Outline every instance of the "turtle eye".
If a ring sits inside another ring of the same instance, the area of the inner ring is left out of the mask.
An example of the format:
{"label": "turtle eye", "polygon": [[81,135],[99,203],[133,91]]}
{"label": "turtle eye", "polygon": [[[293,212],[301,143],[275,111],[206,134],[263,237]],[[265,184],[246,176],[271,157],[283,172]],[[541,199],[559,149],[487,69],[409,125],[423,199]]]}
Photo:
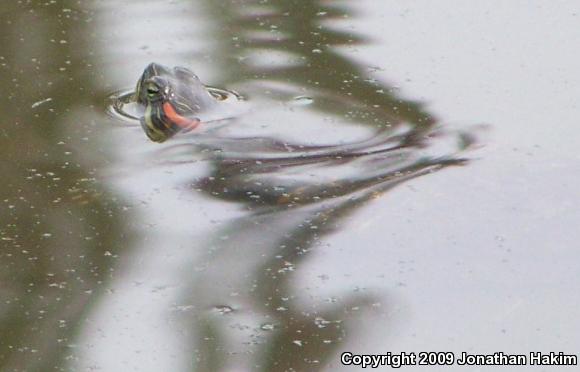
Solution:
{"label": "turtle eye", "polygon": [[149,84],[146,89],[148,97],[150,97],[151,98],[156,96],[160,91],[159,87],[157,85],[153,84]]}

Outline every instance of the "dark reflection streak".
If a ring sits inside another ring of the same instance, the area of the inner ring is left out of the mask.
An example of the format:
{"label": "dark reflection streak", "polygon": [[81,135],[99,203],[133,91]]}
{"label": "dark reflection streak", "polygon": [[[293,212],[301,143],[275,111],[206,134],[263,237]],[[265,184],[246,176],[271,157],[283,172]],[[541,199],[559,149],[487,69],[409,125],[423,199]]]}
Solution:
{"label": "dark reflection streak", "polygon": [[[374,81],[368,69],[364,69],[342,54],[332,49],[338,46],[349,46],[365,42],[364,38],[322,26],[323,22],[339,18],[352,16],[352,11],[337,1],[332,2],[291,0],[273,0],[264,5],[260,1],[244,0],[246,1],[228,0],[219,2],[206,1],[206,5],[212,16],[220,25],[218,29],[222,34],[223,52],[223,72],[230,72],[223,80],[227,82],[257,79],[271,79],[291,83],[314,90],[322,90],[342,101],[358,101],[365,105],[366,113],[373,112],[373,117],[356,119],[360,122],[379,127],[387,124],[394,126],[404,121],[411,123],[419,130],[431,127],[436,121],[432,115],[423,109],[421,104],[402,99],[394,93],[394,88]],[[301,62],[301,66],[258,67],[227,57],[238,51],[238,57],[244,57],[249,53],[260,49],[277,50],[295,55]],[[276,26],[278,31],[288,37],[277,41],[272,33],[271,40],[243,37],[252,31],[272,32],[271,26]],[[322,111],[343,115],[347,114],[336,101],[315,101],[316,108]],[[243,10],[247,7],[254,9],[264,8],[272,11],[262,16],[243,15]]]}
{"label": "dark reflection streak", "polygon": [[[401,165],[390,171],[372,173],[367,176],[354,177],[349,179],[317,184],[301,181],[281,183],[286,187],[280,187],[278,192],[274,187],[266,183],[267,179],[275,177],[276,168],[270,171],[264,170],[254,170],[236,164],[230,165],[223,163],[212,176],[201,181],[195,186],[208,190],[221,190],[217,193],[221,198],[239,201],[245,201],[258,206],[274,204],[283,205],[290,207],[318,202],[327,198],[334,198],[350,194],[373,185],[394,179],[403,178],[407,175],[423,174],[423,170],[435,171],[444,166],[461,164],[466,160],[449,158],[451,159],[429,159],[415,162],[409,165]],[[262,175],[261,180],[257,186],[251,182],[244,182],[245,177]]]}
{"label": "dark reflection streak", "polygon": [[[326,310],[305,310],[291,304],[297,296],[292,289],[292,273],[284,273],[289,263],[294,267],[299,267],[301,262],[305,261],[313,248],[312,246],[322,236],[332,232],[332,224],[352,212],[357,205],[363,203],[366,198],[362,196],[360,199],[338,204],[334,207],[318,208],[309,213],[308,223],[304,222],[285,234],[279,242],[273,242],[272,247],[283,247],[263,265],[258,267],[253,275],[256,279],[255,309],[259,309],[279,328],[264,345],[264,354],[259,371],[284,371],[290,368],[299,371],[316,370],[316,365],[324,365],[325,360],[331,357],[339,346],[344,327],[348,325],[355,314],[350,314],[350,309],[355,306],[363,307],[371,303],[374,299],[372,295],[343,295],[340,301],[341,306],[330,306]],[[312,230],[309,226],[319,226],[319,230]],[[327,344],[325,340],[333,341]],[[365,195],[372,195],[369,191]]]}
{"label": "dark reflection streak", "polygon": [[[84,122],[78,122],[74,129],[64,127],[64,119],[71,110],[92,100],[89,96],[94,89],[86,74],[84,55],[88,54],[84,22],[87,15],[74,1],[65,0],[48,5],[41,1],[18,5],[14,2],[3,2],[2,7],[11,11],[0,11],[0,42],[2,46],[0,65],[0,81],[5,89],[0,100],[0,110],[3,114],[0,142],[0,173],[3,177],[3,186],[0,190],[0,243],[2,247],[0,253],[0,371],[49,371],[62,370],[82,318],[99,292],[98,287],[108,279],[114,262],[112,257],[124,238],[124,226],[117,214],[117,208],[108,198],[108,193],[94,180],[93,165],[81,164],[74,154],[65,154],[72,149],[67,144],[79,137],[90,136],[91,126]],[[32,104],[47,98],[52,99],[36,107]]]}
{"label": "dark reflection streak", "polygon": [[[319,227],[315,230],[298,226],[280,245],[285,248],[256,271],[258,299],[273,299],[268,303],[256,302],[257,307],[262,307],[264,311],[284,326],[267,344],[265,362],[262,371],[286,371],[290,369],[298,371],[318,370],[318,366],[323,367],[342,345],[342,335],[355,319],[354,307],[365,308],[378,299],[371,295],[344,295],[339,306],[331,307],[327,310],[309,313],[291,306],[284,312],[276,311],[281,307],[288,306],[284,298],[292,298],[294,294],[290,275],[275,275],[283,270],[286,262],[290,262],[295,266],[306,260],[314,242],[322,236],[330,234],[334,231],[336,222],[347,217],[371,199],[404,181],[398,180],[391,183],[383,183],[374,188],[368,189],[357,197],[331,206],[326,206],[316,210],[309,225]],[[291,342],[297,340],[303,342],[299,349]],[[411,177],[420,176],[416,174]]]}

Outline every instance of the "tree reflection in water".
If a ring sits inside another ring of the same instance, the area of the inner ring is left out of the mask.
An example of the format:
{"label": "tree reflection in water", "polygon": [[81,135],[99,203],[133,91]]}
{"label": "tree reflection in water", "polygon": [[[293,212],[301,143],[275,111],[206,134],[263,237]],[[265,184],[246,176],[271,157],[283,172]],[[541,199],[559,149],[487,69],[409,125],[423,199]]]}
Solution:
{"label": "tree reflection in water", "polygon": [[0,11],[0,41],[4,47],[0,57],[0,82],[5,89],[0,100],[0,107],[3,117],[0,133],[0,171],[3,181],[0,194],[0,371],[56,371],[65,363],[83,316],[97,299],[103,286],[110,278],[115,262],[115,256],[129,241],[125,225],[120,217],[123,213],[117,205],[118,200],[96,179],[94,169],[100,166],[100,159],[88,159],[73,151],[74,143],[83,138],[82,147],[89,153],[95,144],[94,124],[81,115],[76,118],[74,128],[67,127],[66,117],[77,108],[86,108],[92,103],[95,87],[87,77],[92,72],[86,66],[87,35],[82,30],[88,15],[75,7],[77,2],[63,0],[56,6],[47,6],[46,2],[33,3],[3,2]]}
{"label": "tree reflection in water", "polygon": [[[312,108],[336,117],[347,118],[353,123],[376,128],[374,136],[366,140],[338,146],[306,146],[268,138],[206,139],[201,147],[216,150],[212,174],[196,183],[195,187],[214,197],[245,204],[249,215],[229,224],[217,233],[203,267],[194,277],[191,292],[184,301],[195,304],[195,315],[191,320],[197,345],[196,370],[207,371],[238,369],[269,371],[314,371],[324,368],[361,320],[356,314],[365,312],[376,299],[372,294],[360,295],[342,294],[339,301],[321,304],[309,299],[309,295],[298,291],[299,268],[324,237],[336,230],[342,220],[367,202],[405,181],[446,167],[466,163],[456,154],[473,144],[471,136],[446,133],[436,126],[436,120],[417,103],[399,98],[393,88],[372,79],[370,72],[335,50],[337,46],[360,44],[363,38],[323,26],[329,21],[353,14],[339,2],[319,1],[233,1],[206,2],[206,6],[220,31],[221,48],[214,59],[223,62],[224,82],[266,82],[270,91],[276,91],[275,81],[302,87],[317,93]],[[265,67],[254,64],[253,53],[265,50],[290,53],[298,63]],[[456,148],[435,155],[427,155],[422,152],[443,139],[456,139]]]}

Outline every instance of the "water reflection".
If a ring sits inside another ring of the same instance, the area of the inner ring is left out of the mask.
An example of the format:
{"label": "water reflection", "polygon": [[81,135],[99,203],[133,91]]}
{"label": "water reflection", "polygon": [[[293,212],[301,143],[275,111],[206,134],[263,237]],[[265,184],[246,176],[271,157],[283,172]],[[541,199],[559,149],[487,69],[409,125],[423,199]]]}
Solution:
{"label": "water reflection", "polygon": [[[260,175],[261,164],[254,167],[243,166],[238,163],[231,166],[219,164],[217,171],[198,185],[213,195],[236,199],[258,207],[250,215],[227,225],[210,244],[211,248],[203,268],[196,276],[190,298],[196,304],[194,314],[200,370],[215,371],[245,366],[245,370],[281,371],[294,370],[318,370],[324,367],[357,326],[357,322],[373,303],[378,303],[378,298],[371,294],[352,294],[346,291],[323,303],[311,300],[311,294],[296,289],[295,281],[302,264],[323,240],[326,235],[335,231],[338,221],[347,217],[359,207],[406,180],[451,164],[458,164],[459,160],[448,159],[442,160],[420,161],[382,173],[362,177],[359,169],[357,176],[363,178],[346,178],[332,183],[304,182],[297,186],[278,178],[281,172],[263,172],[264,178],[261,182],[253,178]],[[217,316],[208,309],[224,303],[233,311],[225,316]],[[328,160],[320,160],[319,167],[329,167]],[[265,184],[265,180],[275,181],[277,186]],[[372,163],[379,166],[390,163],[388,159],[381,163]],[[210,182],[209,180],[232,180],[232,182]],[[254,185],[250,190],[244,185]]]}
{"label": "water reflection", "polygon": [[[135,169],[162,167],[178,162],[195,167],[193,159],[179,160],[184,153],[211,166],[208,173],[198,179],[189,178],[190,191],[201,190],[206,199],[227,201],[243,208],[245,216],[226,223],[201,242],[188,240],[188,251],[202,250],[207,254],[184,272],[175,306],[161,310],[178,312],[192,345],[168,352],[193,361],[191,370],[319,370],[332,360],[384,294],[345,291],[320,302],[296,284],[304,265],[328,236],[360,207],[407,180],[464,162],[457,153],[469,146],[471,140],[435,127],[437,120],[417,103],[399,97],[395,88],[373,80],[373,67],[359,66],[337,49],[365,42],[363,38],[328,26],[353,13],[343,4],[313,1],[239,1],[201,2],[218,33],[207,34],[219,42],[213,58],[222,81],[211,81],[223,87],[246,86],[244,91],[255,101],[266,95],[271,102],[294,99],[293,113],[307,113],[311,130],[328,117],[336,119],[333,130],[340,131],[342,123],[369,128],[365,138],[336,145],[304,143],[278,136],[228,136],[226,130],[199,136],[191,142],[177,140],[160,149],[148,146]],[[1,101],[5,123],[2,132],[2,174],[9,180],[2,190],[2,284],[0,370],[50,370],[72,366],[89,353],[112,359],[136,340],[114,343],[109,354],[94,353],[90,346],[101,336],[96,331],[80,339],[87,352],[77,354],[74,336],[89,328],[104,298],[97,296],[116,268],[117,254],[128,247],[135,215],[124,214],[124,203],[112,195],[98,175],[105,172],[110,142],[97,139],[99,124],[106,121],[98,110],[92,110],[99,74],[91,69],[92,40],[86,24],[91,24],[93,15],[64,0],[57,6],[12,7],[2,13],[0,40],[17,54],[1,56],[2,80],[12,93]],[[140,292],[142,302],[152,307],[157,299]],[[152,265],[154,271],[169,272],[172,268]],[[159,238],[158,248],[168,251],[167,242]],[[162,341],[161,330],[146,336]],[[141,356],[122,353],[128,359],[140,360]],[[142,265],[141,256],[126,265]],[[146,227],[159,235],[156,224]],[[268,122],[279,118],[270,111]],[[451,139],[451,147],[438,147]],[[312,132],[305,131],[300,134],[307,139]],[[185,203],[192,211],[199,206]],[[120,274],[116,282],[127,280]]]}
{"label": "water reflection", "polygon": [[[214,197],[246,204],[248,215],[229,224],[218,232],[215,239],[208,243],[210,252],[203,266],[192,280],[193,288],[188,298],[195,304],[193,322],[198,348],[197,357],[201,370],[214,371],[244,366],[246,370],[282,371],[291,370],[319,370],[332,357],[361,319],[356,315],[367,311],[371,304],[379,301],[372,294],[353,295],[348,292],[338,295],[339,299],[323,304],[310,300],[310,294],[297,290],[295,283],[302,264],[337,224],[361,206],[409,179],[439,170],[446,166],[462,164],[464,160],[448,154],[436,157],[421,156],[420,149],[438,137],[417,138],[415,130],[397,135],[383,132],[368,140],[341,146],[301,146],[263,139],[214,140],[219,156],[213,160],[213,171],[192,186]],[[218,316],[209,310],[218,306],[233,310]]]}
{"label": "water reflection", "polygon": [[[70,354],[76,333],[82,324],[81,319],[99,296],[102,286],[109,281],[116,255],[129,240],[117,200],[96,176],[95,169],[103,165],[99,157],[85,158],[97,146],[94,125],[86,114],[96,88],[86,76],[91,72],[86,62],[87,46],[82,26],[89,16],[74,8],[74,2],[62,1],[60,6],[40,6],[3,2],[0,14],[0,41],[4,47],[0,55],[0,81],[4,92],[0,98],[0,107],[3,117],[0,133],[0,172],[4,178],[0,193],[0,371],[35,371],[58,370]],[[74,151],[80,147],[84,149],[84,154]]]}
{"label": "water reflection", "polygon": [[[365,124],[375,127],[398,125],[402,122],[413,123],[415,130],[431,127],[437,120],[424,109],[420,103],[403,99],[397,95],[397,88],[380,83],[374,79],[373,72],[381,68],[374,66],[361,66],[341,52],[346,48],[351,48],[367,42],[363,36],[340,30],[336,25],[340,20],[356,16],[347,3],[336,1],[294,1],[276,0],[266,2],[247,0],[241,1],[228,0],[217,2],[206,1],[205,5],[216,25],[215,30],[219,30],[221,47],[215,60],[220,63],[224,83],[252,80],[284,82],[286,90],[293,85],[319,94],[314,103],[315,109],[344,117],[361,124]],[[283,52],[289,57],[268,60],[267,53]],[[357,106],[353,111],[351,105],[342,105],[346,102],[356,102]]]}
{"label": "water reflection", "polygon": [[[323,27],[327,21],[350,14],[345,7],[312,1],[273,1],[263,4],[257,1],[209,2],[205,3],[222,34],[223,44],[215,59],[223,62],[224,84],[247,83],[268,87],[270,95],[286,97],[307,88],[308,108],[376,129],[367,139],[339,145],[313,145],[266,137],[231,137],[215,134],[198,136],[192,144],[179,144],[171,147],[185,153],[203,152],[212,165],[211,174],[193,183],[191,188],[204,191],[208,196],[245,205],[247,215],[224,226],[207,243],[208,253],[190,280],[192,289],[183,297],[183,304],[189,304],[186,318],[193,329],[196,370],[314,371],[322,369],[333,359],[366,314],[379,299],[380,295],[342,293],[324,303],[315,300],[296,285],[303,264],[339,223],[363,205],[409,179],[466,162],[456,154],[473,144],[468,134],[446,133],[436,126],[436,120],[418,104],[398,97],[395,89],[372,79],[372,70],[359,66],[335,50],[335,46],[361,43],[362,38]],[[264,50],[285,52],[280,62],[267,67],[261,64],[258,52]],[[451,139],[452,145],[442,149],[438,145]]]}

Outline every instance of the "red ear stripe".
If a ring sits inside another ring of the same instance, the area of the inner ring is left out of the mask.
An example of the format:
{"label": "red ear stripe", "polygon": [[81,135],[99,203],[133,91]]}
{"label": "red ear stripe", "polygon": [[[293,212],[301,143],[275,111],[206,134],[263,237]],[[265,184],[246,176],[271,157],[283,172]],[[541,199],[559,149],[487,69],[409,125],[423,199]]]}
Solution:
{"label": "red ear stripe", "polygon": [[200,123],[199,119],[193,118],[195,119],[189,119],[182,116],[177,113],[173,107],[169,102],[165,102],[162,106],[164,112],[166,116],[170,121],[178,126],[183,129],[191,130],[197,127]]}

